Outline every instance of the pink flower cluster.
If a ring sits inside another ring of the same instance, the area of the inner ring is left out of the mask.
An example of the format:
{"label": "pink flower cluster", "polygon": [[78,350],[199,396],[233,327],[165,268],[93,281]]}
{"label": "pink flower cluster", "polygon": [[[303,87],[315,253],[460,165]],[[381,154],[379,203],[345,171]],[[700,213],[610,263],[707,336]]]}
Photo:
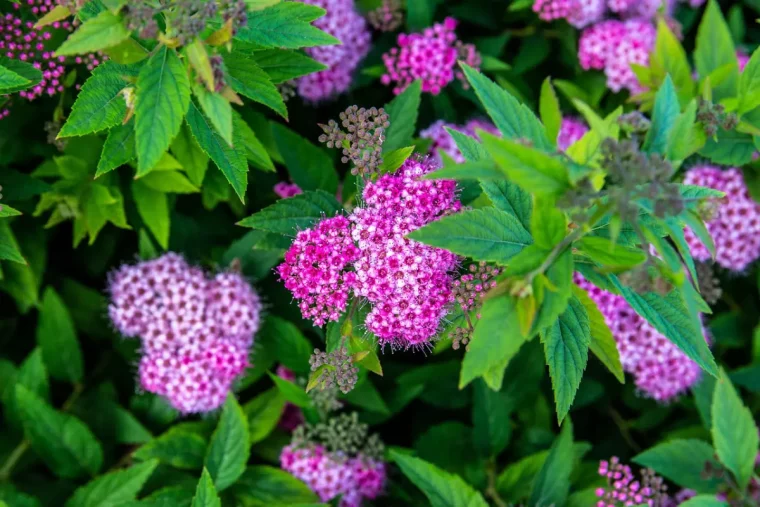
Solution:
{"label": "pink flower cluster", "polygon": [[[54,47],[49,47],[51,38],[61,32],[71,32],[75,28],[70,21],[57,21],[48,26],[39,29],[34,27],[34,21],[25,21],[24,17],[11,13],[0,14],[0,54],[8,58],[29,63],[42,72],[42,80],[32,88],[18,92],[19,96],[31,101],[43,95],[52,96],[63,91],[63,81],[67,70],[66,65],[71,63],[85,64],[90,71],[100,63],[97,56],[89,55],[69,60],[62,56],[58,57],[54,56]],[[33,15],[42,16],[57,6],[57,2],[50,0],[27,0],[26,4]],[[0,110],[0,119],[8,115],[8,110]],[[12,4],[15,11],[21,9],[21,4]]]}
{"label": "pink flower cluster", "polygon": [[302,193],[302,189],[296,184],[282,181],[274,185],[273,190],[280,198],[288,198]]}
{"label": "pink flower cluster", "polygon": [[585,122],[579,119],[572,117],[563,117],[557,139],[557,146],[560,151],[564,151],[573,144],[582,138],[587,133],[589,129]]}
{"label": "pink flower cluster", "polygon": [[667,488],[662,478],[656,475],[650,470],[643,470],[641,480],[635,479],[630,467],[621,463],[617,457],[612,457],[609,461],[601,460],[598,470],[599,475],[606,479],[608,484],[606,488],[597,488],[596,495],[601,499],[596,503],[597,507],[636,506],[643,505],[654,507],[662,507],[672,504],[671,498],[666,495]]}
{"label": "pink flower cluster", "polygon": [[430,161],[412,157],[394,174],[383,175],[376,181],[367,183],[362,193],[363,201],[348,218],[341,216],[322,220],[316,227],[298,233],[292,247],[285,253],[285,262],[276,268],[286,286],[298,301],[303,316],[318,325],[337,320],[345,309],[350,293],[366,299],[373,306],[364,323],[383,343],[404,347],[422,344],[434,336],[448,304],[453,300],[451,271],[457,266],[458,258],[452,253],[412,241],[405,236],[420,227],[460,208],[454,180],[421,180],[420,177],[436,167]]}
{"label": "pink flower cluster", "polygon": [[342,41],[340,45],[321,46],[305,49],[308,55],[329,68],[302,77],[297,80],[298,94],[307,101],[316,102],[331,98],[348,91],[354,71],[370,49],[371,33],[364,18],[357,11],[354,0],[303,0],[326,10],[326,15],[314,21],[314,26]]}
{"label": "pink flower cluster", "polygon": [[[624,19],[644,18],[649,19],[655,16],[662,3],[660,0],[646,0],[642,1],[628,0],[534,0],[533,11],[537,13],[540,19],[547,21],[552,21],[558,19],[565,19],[573,26],[581,29],[601,21],[609,15],[617,15]],[[672,6],[667,8],[668,12],[672,10]]]}
{"label": "pink flower cluster", "polygon": [[398,47],[383,55],[386,72],[381,78],[381,82],[386,85],[394,84],[393,92],[400,95],[414,80],[421,79],[422,91],[436,95],[456,77],[466,84],[463,73],[457,69],[457,59],[478,69],[482,60],[472,44],[465,44],[458,40],[455,31],[458,22],[453,18],[449,17],[442,23],[437,23],[420,33],[406,34],[402,33],[397,36]]}
{"label": "pink flower cluster", "polygon": [[444,128],[449,128],[470,136],[477,139],[476,130],[483,130],[495,135],[499,135],[498,129],[491,123],[487,121],[478,119],[472,119],[463,125],[459,125],[438,120],[425,129],[420,132],[420,138],[430,139],[433,141],[428,151],[438,165],[442,163],[439,151],[442,151],[456,162],[462,164],[465,160],[454,140]]}
{"label": "pink flower cluster", "polygon": [[[299,426],[304,423],[304,416],[302,410],[297,406],[289,402],[287,402],[278,422],[278,427],[288,432],[292,432]],[[294,373],[283,365],[279,365],[276,370],[276,373],[279,377],[292,382],[296,381],[296,377]]]}
{"label": "pink flower cluster", "polygon": [[643,90],[631,67],[632,64],[647,66],[649,62],[649,55],[654,46],[656,35],[656,29],[650,20],[638,18],[625,21],[607,20],[594,25],[583,31],[579,41],[578,57],[582,68],[603,70],[607,78],[607,85],[610,90],[617,92],[625,88],[632,93],[638,93]]}
{"label": "pink flower cluster", "polygon": [[293,446],[286,446],[280,455],[281,468],[307,484],[320,498],[323,503],[340,496],[339,507],[360,507],[364,499],[375,499],[383,490],[386,478],[385,464],[376,460],[360,456],[348,459],[341,459],[329,453],[320,445],[308,446],[310,447],[297,448]]}
{"label": "pink flower cluster", "polygon": [[228,272],[220,273],[209,280],[200,268],[192,267],[178,254],[168,253],[158,258],[133,265],[124,265],[111,274],[109,281],[110,303],[108,309],[111,320],[120,333],[128,337],[140,337],[142,344],[142,356],[139,368],[140,386],[147,391],[166,397],[171,405],[183,413],[208,412],[223,404],[234,380],[246,369],[253,337],[259,326],[261,307],[260,298],[240,274]]}
{"label": "pink flower cluster", "polygon": [[[715,243],[717,264],[732,271],[742,272],[760,256],[760,205],[750,196],[741,171],[735,168],[723,170],[717,166],[706,165],[693,167],[687,171],[684,180],[685,184],[712,188],[723,192],[727,195],[721,202],[714,216],[706,221],[706,226]],[[686,229],[685,233],[693,258],[704,261],[710,258],[709,251],[690,229]]]}
{"label": "pink flower cluster", "polygon": [[586,291],[599,308],[617,344],[623,369],[633,375],[636,386],[643,395],[660,402],[669,402],[698,382],[701,372],[699,366],[685,355],[680,349],[635,312],[623,297],[610,293],[591,284],[580,275],[575,274],[575,283]]}

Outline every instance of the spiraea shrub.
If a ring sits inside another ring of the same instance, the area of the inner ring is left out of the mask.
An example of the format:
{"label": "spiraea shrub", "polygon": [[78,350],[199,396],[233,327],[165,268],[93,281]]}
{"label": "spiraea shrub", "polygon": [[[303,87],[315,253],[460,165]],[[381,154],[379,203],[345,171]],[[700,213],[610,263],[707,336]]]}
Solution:
{"label": "spiraea shrub", "polygon": [[0,507],[275,506],[591,507],[760,507],[760,342],[758,276],[760,237],[760,7],[757,2],[643,0],[0,0]]}

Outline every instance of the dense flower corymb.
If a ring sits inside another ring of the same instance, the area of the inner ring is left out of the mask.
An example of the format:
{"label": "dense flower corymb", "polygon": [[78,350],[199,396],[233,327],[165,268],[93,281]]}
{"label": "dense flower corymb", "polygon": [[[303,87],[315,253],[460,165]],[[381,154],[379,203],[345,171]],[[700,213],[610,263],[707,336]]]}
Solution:
{"label": "dense flower corymb", "polygon": [[124,336],[141,338],[143,356],[140,361],[139,374],[141,388],[166,397],[173,406],[183,413],[207,412],[218,408],[225,400],[233,382],[248,366],[249,350],[259,326],[261,307],[259,296],[238,273],[220,273],[210,279],[198,268],[190,266],[180,255],[169,253],[157,259],[123,266],[111,274],[109,282],[110,302],[108,312],[114,325]]}
{"label": "dense flower corymb", "polygon": [[[686,174],[684,180],[685,184],[712,188],[724,192],[726,196],[720,203],[714,216],[706,220],[706,226],[715,243],[717,264],[726,269],[739,272],[743,271],[760,256],[760,205],[750,196],[741,171],[735,168],[723,170],[715,166],[705,165],[692,167]],[[709,251],[690,229],[685,229],[685,236],[694,258],[704,261],[710,258]]]}

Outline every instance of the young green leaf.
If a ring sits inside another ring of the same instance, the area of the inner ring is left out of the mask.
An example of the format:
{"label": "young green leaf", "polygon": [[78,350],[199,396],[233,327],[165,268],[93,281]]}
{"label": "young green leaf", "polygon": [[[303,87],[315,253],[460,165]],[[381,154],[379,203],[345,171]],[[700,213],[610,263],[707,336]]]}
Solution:
{"label": "young green leaf", "polygon": [[228,80],[232,89],[238,93],[270,108],[287,120],[289,115],[281,94],[272,82],[266,72],[259,68],[254,59],[238,52],[232,52],[225,55],[224,59]]}
{"label": "young green leaf", "polygon": [[220,491],[225,489],[234,483],[243,472],[250,453],[248,422],[246,417],[233,394],[229,394],[217,426],[211,438],[204,464],[214,481],[216,488]]}
{"label": "young green leaf", "polygon": [[616,378],[621,384],[625,382],[624,373],[616,343],[609,328],[606,323],[603,315],[597,306],[584,290],[575,285],[572,288],[575,296],[583,305],[589,318],[590,338],[589,347],[592,352]]}
{"label": "young green leaf", "polygon": [[697,126],[696,121],[697,104],[695,100],[691,100],[687,105],[683,112],[678,117],[669,133],[665,154],[667,160],[671,160],[676,165],[698,151],[705,143],[707,139],[702,129]]}
{"label": "young green leaf", "polygon": [[659,19],[657,25],[657,31],[655,47],[650,57],[650,66],[652,73],[663,77],[668,75],[672,78],[680,103],[685,104],[694,97],[694,83],[691,68],[685,50],[664,19]]}
{"label": "young green leaf", "polygon": [[391,459],[398,465],[404,475],[425,494],[432,507],[484,507],[488,505],[479,493],[461,479],[458,475],[450,474],[423,460],[404,454],[395,450],[390,450]]}
{"label": "young green leaf", "polygon": [[270,7],[248,13],[248,24],[239,29],[236,38],[243,41],[255,43],[265,48],[278,48],[293,49],[336,44],[340,44],[339,40],[311,25],[310,22],[324,15],[324,10],[316,6],[294,2],[280,2]]}
{"label": "young green leaf", "polygon": [[558,99],[552,85],[551,78],[547,77],[542,84],[541,89],[539,105],[539,109],[541,120],[545,127],[546,133],[546,137],[550,140],[556,140],[560,130],[562,120],[562,116]]}
{"label": "young green leaf", "polygon": [[385,132],[385,140],[383,144],[383,153],[387,153],[410,145],[415,131],[421,99],[421,85],[419,81],[416,81],[411,84],[400,94],[383,107],[389,118],[390,126]]}
{"label": "young green leaf", "polygon": [[195,494],[192,501],[192,507],[221,507],[221,500],[218,495],[212,479],[207,469],[204,468],[200,479],[197,486]]}
{"label": "young green leaf", "polygon": [[712,86],[713,99],[716,103],[723,98],[736,96],[739,73],[734,44],[731,37],[730,31],[721,13],[717,0],[710,0],[705,10],[697,32],[694,60],[698,75],[703,78],[710,75],[715,70],[725,65],[729,66],[727,76],[719,83]]}
{"label": "young green leaf", "polygon": [[208,440],[205,435],[181,424],[171,428],[161,435],[153,439],[136,450],[133,455],[135,459],[143,461],[156,460],[162,463],[179,469],[196,470],[203,468],[204,461]]}
{"label": "young green leaf", "polygon": [[57,379],[73,383],[80,383],[83,378],[83,359],[79,344],[71,317],[66,307],[60,297],[52,287],[48,287],[44,293],[36,335],[38,344],[42,350],[44,360],[51,376]]}
{"label": "young green leaf", "polygon": [[260,394],[248,402],[242,407],[248,419],[250,431],[250,439],[252,445],[265,439],[276,427],[283,413],[286,401],[280,392],[278,388],[274,387]]}
{"label": "young green leaf", "polygon": [[143,221],[164,250],[168,250],[170,225],[170,214],[167,194],[163,192],[150,187],[142,180],[132,181],[132,194],[138,211]]}
{"label": "young green leaf", "polygon": [[77,28],[57,50],[55,56],[69,56],[96,52],[116,45],[129,38],[130,32],[126,27],[119,16],[105,9],[94,17],[87,20]]}
{"label": "young green leaf", "polygon": [[175,170],[167,171],[153,171],[137,180],[149,188],[160,192],[171,193],[178,193],[182,194],[199,192],[199,189],[192,184],[183,173]]}
{"label": "young green leaf", "polygon": [[678,117],[680,113],[680,106],[674,85],[669,75],[667,75],[662,85],[656,94],[651,125],[646,135],[643,146],[643,150],[649,153],[666,153],[668,139]]}
{"label": "young green leaf", "polygon": [[[414,151],[414,146],[409,146],[404,148],[400,148],[386,153],[383,158],[383,162],[379,169],[380,169],[381,173],[393,173],[411,156]],[[425,175],[429,178],[429,175]]]}
{"label": "young green leaf", "polygon": [[209,119],[216,131],[228,145],[232,146],[233,142],[232,108],[230,103],[218,93],[209,91],[202,85],[197,83],[193,85],[193,92],[203,112],[205,117]]}
{"label": "young green leaf", "polygon": [[282,396],[289,402],[300,407],[307,407],[311,406],[312,402],[311,400],[304,390],[304,389],[297,385],[276,375],[269,373],[270,378],[272,379]]}
{"label": "young green leaf", "polygon": [[321,147],[316,146],[290,129],[278,123],[272,123],[272,130],[277,147],[283,158],[293,182],[304,190],[323,190],[332,194],[336,192],[338,184],[338,176],[331,159]]}
{"label": "young green leaf", "polygon": [[158,460],[152,460],[103,475],[76,490],[74,494],[66,503],[66,507],[91,507],[121,504],[135,499],[145,483],[158,465]]}
{"label": "young green leaf", "polygon": [[744,404],[725,372],[722,369],[714,390],[711,412],[712,424],[711,432],[716,453],[719,459],[732,473],[741,491],[745,490],[752,476],[759,445],[758,431],[750,411]]}
{"label": "young green leaf", "polygon": [[595,236],[587,236],[576,242],[575,246],[581,255],[584,255],[608,269],[617,270],[628,270],[642,263],[646,260],[646,255],[641,249],[617,244],[606,238]]}
{"label": "young green leaf", "polygon": [[[572,293],[572,276],[574,269],[574,262],[570,251],[566,250],[560,254],[545,273],[546,281],[542,282],[543,287],[543,300],[537,310],[533,325],[528,337],[532,337],[549,326],[553,325],[558,317],[565,311]],[[539,277],[536,281],[543,279]]]}
{"label": "young green leaf", "polygon": [[316,192],[308,191],[287,199],[283,199],[240,221],[238,225],[294,237],[298,231],[309,228],[324,217],[332,217],[343,208],[333,195],[318,189]]}
{"label": "young green leaf", "polygon": [[570,475],[573,470],[573,446],[572,423],[568,420],[563,426],[559,436],[555,440],[550,449],[549,453],[534,482],[529,504],[537,506],[564,505],[568,496],[570,485]]}
{"label": "young green leaf", "polygon": [[301,53],[294,51],[289,51],[278,49],[255,51],[252,55],[256,63],[269,77],[274,84],[278,84],[287,81],[323,70],[327,68],[325,65]]}
{"label": "young green leaf", "polygon": [[137,156],[136,151],[134,125],[134,119],[130,119],[128,123],[116,126],[110,129],[99,159],[95,176],[97,178],[125,164],[134,160]]}
{"label": "young green leaf", "polygon": [[739,101],[737,113],[741,114],[760,106],[760,51],[755,50],[740,75],[739,82]]}
{"label": "young green leaf", "polygon": [[704,441],[693,439],[674,439],[659,444],[635,456],[632,460],[640,465],[651,469],[682,487],[692,489],[699,493],[715,493],[722,482],[720,478],[714,477],[705,478],[704,470],[707,462],[716,467],[720,466],[715,461],[713,448]]}
{"label": "young green leaf", "polygon": [[135,95],[135,130],[138,165],[137,177],[147,174],[159,161],[179,131],[190,102],[190,85],[188,75],[182,63],[174,50],[162,45],[153,54],[143,66],[138,76]]}
{"label": "young green leaf", "polygon": [[554,200],[549,198],[535,197],[534,202],[530,229],[536,245],[540,248],[547,250],[551,249],[562,241],[567,231],[567,220],[564,213],[558,209]]}

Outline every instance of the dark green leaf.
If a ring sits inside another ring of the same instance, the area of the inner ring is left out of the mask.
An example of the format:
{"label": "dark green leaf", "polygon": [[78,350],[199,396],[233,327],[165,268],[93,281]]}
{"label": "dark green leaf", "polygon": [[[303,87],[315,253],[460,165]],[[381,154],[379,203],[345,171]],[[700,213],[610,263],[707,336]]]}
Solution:
{"label": "dark green leaf", "polygon": [[237,52],[225,54],[224,60],[230,86],[238,93],[272,109],[287,120],[288,116],[286,107],[281,95],[266,73],[257,65],[255,60]]}
{"label": "dark green leaf", "polygon": [[128,123],[116,126],[110,129],[99,159],[95,176],[97,178],[133,160],[137,157],[136,151],[134,127],[134,120],[130,119]]}
{"label": "dark green leaf", "polygon": [[135,499],[137,495],[158,464],[155,459],[144,463],[138,464],[126,469],[115,471],[99,477],[76,490],[74,494],[66,503],[66,507],[105,507],[115,505]]}
{"label": "dark green leaf", "polygon": [[324,10],[316,6],[294,2],[282,2],[261,10],[256,10],[248,13],[248,24],[240,29],[235,37],[241,40],[255,43],[266,48],[282,48],[291,49],[336,44],[340,44],[339,40],[311,25],[310,22],[324,15]]}
{"label": "dark green leaf", "polygon": [[204,464],[214,481],[216,488],[221,491],[233,484],[244,471],[250,452],[248,422],[246,417],[234,396],[230,394],[226,401],[218,424],[211,438]]}
{"label": "dark green leaf", "polygon": [[318,62],[299,52],[274,49],[275,50],[254,51],[253,56],[257,65],[266,72],[272,82],[277,84],[309,74],[321,71],[327,68],[324,64]]}
{"label": "dark green leaf", "polygon": [[138,211],[143,221],[164,250],[168,249],[170,226],[170,213],[169,209],[168,198],[166,194],[149,186],[141,180],[137,180],[132,183],[132,194]]}
{"label": "dark green leaf", "polygon": [[250,442],[254,444],[266,438],[274,429],[279,421],[285,407],[286,400],[280,393],[279,389],[275,387],[268,390],[257,396],[243,406],[243,410],[247,416],[250,430]]}
{"label": "dark green leaf", "polygon": [[421,98],[421,85],[419,81],[415,81],[384,107],[385,111],[389,116],[390,126],[385,132],[385,140],[383,144],[383,153],[387,153],[410,145],[416,126]]}
{"label": "dark green leaf", "polygon": [[272,130],[278,149],[282,155],[286,166],[293,181],[303,190],[323,190],[332,194],[336,193],[338,182],[338,176],[331,159],[323,149],[316,146],[293,131],[278,123],[272,123]]}
{"label": "dark green leaf", "polygon": [[660,475],[672,481],[681,487],[692,489],[700,493],[715,493],[721,482],[720,478],[712,477],[705,479],[703,472],[707,463],[718,466],[714,459],[714,451],[712,447],[703,441],[691,439],[674,439],[659,444],[637,455],[633,460],[641,466],[651,468]]}
{"label": "dark green leaf", "polygon": [[65,305],[53,288],[48,287],[44,293],[36,335],[38,344],[42,350],[44,360],[51,376],[57,379],[74,383],[80,383],[83,378],[83,359],[79,344],[71,317]]}
{"label": "dark green leaf", "polygon": [[510,413],[514,408],[507,402],[506,398],[501,392],[490,389],[483,380],[477,380],[474,385],[473,414],[473,422],[474,428],[473,437],[476,448],[483,454],[489,456],[497,456],[507,445],[512,434],[511,422],[509,418]]}
{"label": "dark green leaf", "polygon": [[258,212],[239,222],[238,225],[294,237],[299,230],[303,230],[311,227],[322,218],[333,216],[343,208],[332,195],[326,192],[319,190],[315,192],[306,192],[287,199],[282,199]]}
{"label": "dark green leaf", "polygon": [[215,92],[211,92],[203,85],[196,82],[193,86],[193,92],[205,116],[211,123],[214,127],[215,132],[229,145],[233,146],[233,133],[232,110],[231,104],[221,95]]}
{"label": "dark green leaf", "polygon": [[272,379],[282,396],[289,402],[300,407],[307,407],[311,406],[311,400],[303,388],[295,384],[276,375],[269,373],[270,378]]}
{"label": "dark green leaf", "polygon": [[311,505],[319,501],[317,495],[310,490],[308,486],[289,473],[274,467],[266,466],[252,466],[247,468],[238,481],[231,489],[237,499],[245,505],[256,506],[285,505]]}
{"label": "dark green leaf", "polygon": [[259,332],[259,336],[268,336],[270,340],[268,343],[272,345],[278,362],[293,371],[304,373],[309,370],[309,359],[312,352],[313,348],[309,341],[293,323],[270,314],[267,318],[262,328]]}
{"label": "dark green leaf", "polygon": [[[25,79],[24,83],[15,85],[10,81],[3,83],[0,77],[0,91],[3,94],[8,94],[20,91],[38,84],[42,80],[43,76],[42,71],[36,68],[32,64],[16,59],[10,59],[4,55],[0,55],[0,64],[5,70]],[[15,78],[9,78],[18,81]]]}
{"label": "dark green leaf", "polygon": [[539,472],[534,482],[529,504],[537,506],[564,505],[568,496],[570,485],[570,476],[573,466],[573,444],[572,425],[569,420],[563,426],[560,434],[553,443],[548,455]]}
{"label": "dark green leaf", "polygon": [[617,379],[621,383],[625,382],[624,374],[617,345],[611,331],[607,325],[603,315],[597,306],[584,290],[581,289],[577,286],[573,286],[573,292],[576,297],[583,305],[589,318],[590,336],[589,348],[594,354]]}

